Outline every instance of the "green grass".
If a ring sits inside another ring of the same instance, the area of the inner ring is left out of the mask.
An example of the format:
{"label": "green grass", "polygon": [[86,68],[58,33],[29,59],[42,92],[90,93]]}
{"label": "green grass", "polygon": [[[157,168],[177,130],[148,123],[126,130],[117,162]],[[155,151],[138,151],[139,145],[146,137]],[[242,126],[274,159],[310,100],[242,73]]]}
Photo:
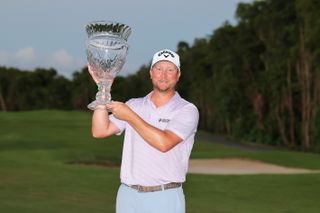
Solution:
{"label": "green grass", "polygon": [[[79,164],[73,162],[92,163],[107,163],[113,165],[118,165],[121,159],[122,137],[113,137],[109,140],[103,139],[93,139],[90,134],[91,112],[57,111],[29,111],[31,112],[0,113],[0,212],[6,213],[63,212],[88,212],[92,213],[105,212],[114,212],[115,199],[119,183],[119,168]],[[187,213],[238,212],[262,212],[311,213],[320,211],[318,200],[320,189],[320,174],[271,175],[201,175],[190,174],[184,187],[187,203]],[[283,151],[278,150],[264,151],[244,151],[237,148],[201,141],[196,141],[191,158],[219,158],[234,157],[249,158],[294,167],[320,169],[320,155],[315,154]]]}

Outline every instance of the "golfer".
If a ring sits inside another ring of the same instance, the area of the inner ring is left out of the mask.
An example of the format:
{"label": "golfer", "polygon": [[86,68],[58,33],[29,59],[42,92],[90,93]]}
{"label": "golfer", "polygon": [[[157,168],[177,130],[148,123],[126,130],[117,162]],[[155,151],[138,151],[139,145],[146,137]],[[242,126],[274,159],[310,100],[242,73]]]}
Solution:
{"label": "golfer", "polygon": [[[104,105],[99,105],[94,111],[92,119],[92,133],[95,138],[104,138],[113,135],[119,135],[125,131],[120,177],[122,181],[117,194],[116,205],[116,213],[185,213],[185,199],[183,191],[183,184],[186,180],[189,157],[194,143],[194,139],[198,124],[199,116],[197,108],[191,103],[182,98],[176,90],[176,85],[179,80],[181,74],[180,65],[180,60],[178,54],[168,49],[164,49],[154,54],[149,72],[153,87],[152,91],[144,97],[130,99],[125,103],[114,101],[110,104]],[[89,71],[93,78],[94,78],[91,68],[89,66]],[[113,113],[108,116],[108,110]]]}

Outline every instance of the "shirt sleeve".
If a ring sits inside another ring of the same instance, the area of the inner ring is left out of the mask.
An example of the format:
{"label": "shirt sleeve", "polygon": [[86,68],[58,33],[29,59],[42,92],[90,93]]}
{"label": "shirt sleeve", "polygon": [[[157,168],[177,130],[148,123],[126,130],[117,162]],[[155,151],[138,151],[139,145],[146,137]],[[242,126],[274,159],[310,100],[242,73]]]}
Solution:
{"label": "shirt sleeve", "polygon": [[120,131],[115,135],[121,135],[124,130],[125,130],[126,122],[122,120],[115,118],[113,114],[112,114],[110,115],[109,116],[109,121],[113,123]]}
{"label": "shirt sleeve", "polygon": [[171,131],[184,140],[188,138],[191,135],[196,132],[198,125],[199,117],[199,113],[197,108],[192,104],[188,104],[181,109],[180,109],[178,113],[172,118],[165,129]]}
{"label": "shirt sleeve", "polygon": [[[125,129],[127,124],[128,123],[124,121],[119,119],[115,118],[113,114],[112,114],[110,115],[109,116],[109,120],[120,130],[119,133],[115,134],[117,135],[121,135]],[[131,106],[133,101],[132,99],[131,99],[127,101],[126,104],[131,108],[133,107]]]}

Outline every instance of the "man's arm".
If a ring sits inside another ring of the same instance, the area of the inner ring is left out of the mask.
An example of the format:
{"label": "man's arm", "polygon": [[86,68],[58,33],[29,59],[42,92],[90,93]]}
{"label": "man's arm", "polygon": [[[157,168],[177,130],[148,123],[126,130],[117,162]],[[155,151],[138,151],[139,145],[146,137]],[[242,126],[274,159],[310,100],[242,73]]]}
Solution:
{"label": "man's arm", "polygon": [[[94,111],[92,118],[92,136],[96,138],[104,138],[115,134],[119,132],[120,131],[111,121],[110,123],[109,117],[106,106],[104,105],[99,105]],[[93,71],[93,69],[88,63],[88,71],[92,78],[95,82],[97,84],[99,82]]]}
{"label": "man's arm", "polygon": [[107,107],[112,110],[114,116],[119,119],[127,121],[139,134],[145,141],[155,148],[162,152],[166,152],[173,148],[176,145],[182,141],[182,139],[174,133],[168,130],[161,130],[151,125],[146,122],[138,115],[133,111],[125,104],[120,102],[114,102],[111,104],[107,104]]}
{"label": "man's arm", "polygon": [[106,109],[106,106],[100,105],[99,105],[94,111],[92,118],[92,133],[93,137],[98,138],[104,138],[115,134],[119,132],[120,130],[111,122],[110,122],[108,113]]}

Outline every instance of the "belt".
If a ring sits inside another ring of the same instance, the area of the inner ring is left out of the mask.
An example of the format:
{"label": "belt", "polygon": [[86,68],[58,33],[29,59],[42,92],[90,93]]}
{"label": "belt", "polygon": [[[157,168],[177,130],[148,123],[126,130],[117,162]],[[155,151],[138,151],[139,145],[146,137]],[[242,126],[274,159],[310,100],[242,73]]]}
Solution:
{"label": "belt", "polygon": [[162,185],[152,186],[133,185],[131,185],[123,184],[129,187],[138,191],[139,192],[152,192],[165,190],[175,188],[181,187],[182,185],[182,183],[174,182],[173,182],[166,184]]}

